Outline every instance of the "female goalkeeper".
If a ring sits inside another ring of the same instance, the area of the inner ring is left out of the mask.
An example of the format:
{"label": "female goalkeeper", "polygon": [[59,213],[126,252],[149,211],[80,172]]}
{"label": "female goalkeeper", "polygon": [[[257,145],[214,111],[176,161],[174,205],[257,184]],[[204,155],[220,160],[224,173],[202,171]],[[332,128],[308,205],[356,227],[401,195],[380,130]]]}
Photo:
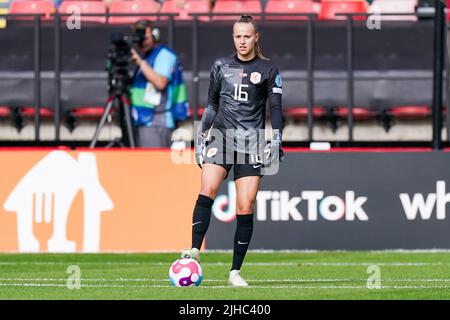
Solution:
{"label": "female goalkeeper", "polygon": [[[262,55],[259,44],[260,36],[256,23],[251,16],[242,16],[233,24],[233,37],[236,53],[230,56],[216,60],[211,68],[207,107],[202,117],[200,127],[196,130],[195,149],[196,161],[201,167],[201,189],[193,213],[192,236],[192,247],[183,251],[182,257],[199,260],[199,252],[210,222],[211,209],[218,190],[232,168],[236,187],[236,201],[237,225],[234,238],[233,260],[229,277],[229,285],[238,287],[249,286],[239,273],[252,237],[253,227],[253,209],[262,176],[277,173],[279,161],[283,159],[282,143],[282,81],[277,67]],[[269,101],[271,124],[271,141],[266,144],[265,133],[266,100]]]}

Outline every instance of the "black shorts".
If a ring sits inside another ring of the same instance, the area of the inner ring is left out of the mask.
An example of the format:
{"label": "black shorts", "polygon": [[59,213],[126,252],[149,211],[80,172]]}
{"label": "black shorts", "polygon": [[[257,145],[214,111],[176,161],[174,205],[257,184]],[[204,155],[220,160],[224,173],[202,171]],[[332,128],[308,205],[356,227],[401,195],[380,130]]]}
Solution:
{"label": "black shorts", "polygon": [[233,166],[234,177],[234,181],[242,177],[249,176],[263,176],[263,173],[262,173],[264,166],[261,155],[257,155],[240,153],[233,151],[228,152],[221,148],[217,148],[211,145],[206,147],[206,152],[204,160],[204,163],[215,164],[220,166],[224,168],[227,173],[225,179],[227,178],[230,170]]}

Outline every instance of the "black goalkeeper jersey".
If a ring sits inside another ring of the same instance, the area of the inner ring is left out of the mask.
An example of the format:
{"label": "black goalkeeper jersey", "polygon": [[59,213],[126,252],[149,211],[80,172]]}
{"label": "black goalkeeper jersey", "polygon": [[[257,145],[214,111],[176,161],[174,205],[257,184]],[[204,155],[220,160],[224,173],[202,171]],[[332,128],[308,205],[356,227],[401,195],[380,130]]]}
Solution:
{"label": "black goalkeeper jersey", "polygon": [[[255,147],[255,142],[260,144],[265,142],[264,131],[265,125],[266,103],[269,102],[272,128],[282,130],[281,106],[282,88],[282,81],[277,67],[270,60],[257,57],[249,61],[240,61],[235,53],[234,55],[216,60],[211,69],[207,108],[213,108],[216,113],[213,124],[213,128],[218,130],[230,141],[229,129],[236,134],[233,143],[235,151],[249,153],[248,150]],[[238,142],[246,141],[246,146]]]}

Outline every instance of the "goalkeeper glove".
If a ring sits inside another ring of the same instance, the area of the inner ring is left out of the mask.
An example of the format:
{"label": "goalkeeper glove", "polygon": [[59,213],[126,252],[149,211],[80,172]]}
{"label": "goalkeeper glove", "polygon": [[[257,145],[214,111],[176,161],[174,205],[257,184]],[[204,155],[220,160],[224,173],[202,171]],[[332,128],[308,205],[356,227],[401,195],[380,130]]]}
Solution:
{"label": "goalkeeper glove", "polygon": [[271,142],[267,144],[264,150],[265,157],[266,161],[270,163],[271,164],[275,164],[284,160],[284,153],[282,149],[282,139],[281,132],[278,130],[274,130],[273,129]]}
{"label": "goalkeeper glove", "polygon": [[195,160],[201,169],[202,168],[204,157],[205,157],[206,147],[205,137],[203,133],[199,133],[196,138],[195,149]]}

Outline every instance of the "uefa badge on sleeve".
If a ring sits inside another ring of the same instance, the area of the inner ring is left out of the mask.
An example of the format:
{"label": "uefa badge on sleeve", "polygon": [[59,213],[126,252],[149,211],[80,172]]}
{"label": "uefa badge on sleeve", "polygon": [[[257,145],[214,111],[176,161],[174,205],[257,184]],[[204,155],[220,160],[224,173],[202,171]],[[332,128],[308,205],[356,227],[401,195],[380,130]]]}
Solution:
{"label": "uefa badge on sleeve", "polygon": [[282,87],[282,79],[280,74],[277,74],[276,78],[275,79],[275,83],[277,87]]}

